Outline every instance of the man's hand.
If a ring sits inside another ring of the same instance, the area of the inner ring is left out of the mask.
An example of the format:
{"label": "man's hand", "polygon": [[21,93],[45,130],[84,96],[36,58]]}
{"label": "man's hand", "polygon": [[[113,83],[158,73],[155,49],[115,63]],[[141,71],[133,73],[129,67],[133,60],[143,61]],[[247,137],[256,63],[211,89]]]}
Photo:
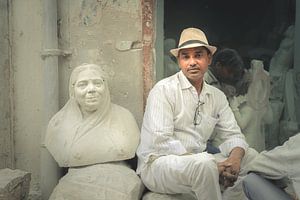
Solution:
{"label": "man's hand", "polygon": [[225,161],[218,163],[219,177],[219,181],[225,188],[233,186],[238,177],[240,171],[241,161],[244,155],[244,149],[243,149],[239,147],[235,147],[231,152],[229,157]]}
{"label": "man's hand", "polygon": [[[240,161],[237,159],[228,158],[228,159],[220,163],[218,163],[219,168],[219,172],[220,176],[219,175],[220,184],[222,184],[225,188],[233,186],[238,177],[240,168]],[[221,171],[222,170],[224,171]]]}
{"label": "man's hand", "polygon": [[217,164],[218,165],[219,175],[219,183],[225,187],[226,188],[234,185],[232,184],[236,181],[237,177],[237,176],[231,173],[230,170],[230,169],[232,165],[231,163],[227,162],[224,161]]}

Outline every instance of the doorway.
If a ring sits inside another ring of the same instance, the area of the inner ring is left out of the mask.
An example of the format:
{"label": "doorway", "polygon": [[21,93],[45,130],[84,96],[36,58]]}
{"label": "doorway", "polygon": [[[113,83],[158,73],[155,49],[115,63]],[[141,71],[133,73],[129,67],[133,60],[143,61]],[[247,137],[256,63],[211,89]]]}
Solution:
{"label": "doorway", "polygon": [[289,36],[294,37],[294,33],[296,13],[296,0],[259,0],[247,1],[231,0],[227,1],[213,0],[189,0],[185,1],[177,0],[165,0],[156,2],[156,71],[156,82],[179,71],[175,58],[169,53],[169,49],[175,48],[179,39],[180,34],[183,29],[189,27],[196,27],[201,29],[206,33],[209,43],[221,49],[226,47],[236,49],[242,57],[246,68],[249,69],[251,65],[251,60],[255,59],[263,61],[264,70],[271,73],[271,83],[275,91],[271,91],[270,102],[273,112],[274,117],[273,122],[270,126],[266,138],[267,147],[271,148],[282,143],[290,136],[299,131],[300,115],[300,107],[295,103],[298,98],[294,89],[288,85],[299,86],[298,82],[291,83],[286,80],[293,75],[293,71],[300,71],[294,67],[294,49],[292,44],[289,52],[290,56],[286,61],[287,65],[283,71],[279,76],[275,75],[270,67],[273,63],[271,61],[282,46],[282,42]]}
{"label": "doorway", "polygon": [[[227,1],[213,0],[190,0],[186,1],[174,0],[165,0],[163,5],[158,0],[157,7],[158,14],[163,8],[163,19],[158,19],[157,24],[163,23],[163,30],[157,30],[157,40],[167,40],[167,47],[164,44],[164,48],[170,48],[173,45],[177,45],[180,34],[183,29],[189,27],[197,27],[201,29],[206,33],[209,43],[216,46],[220,49],[225,47],[234,48],[240,53],[244,60],[247,68],[250,66],[250,62],[253,58],[262,59],[266,70],[268,70],[270,59],[278,48],[286,30],[291,25],[295,25],[295,0],[259,0],[247,1],[231,0]],[[157,66],[157,71],[165,74],[156,76],[162,78],[171,74],[166,74],[166,69],[162,70]],[[161,55],[157,55],[157,60],[161,60],[160,59]]]}

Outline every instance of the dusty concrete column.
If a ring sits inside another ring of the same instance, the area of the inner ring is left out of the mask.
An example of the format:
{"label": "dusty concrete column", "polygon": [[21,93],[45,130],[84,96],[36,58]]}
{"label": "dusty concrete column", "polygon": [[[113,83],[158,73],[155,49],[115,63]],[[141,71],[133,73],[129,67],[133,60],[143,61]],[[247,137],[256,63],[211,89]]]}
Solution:
{"label": "dusty concrete column", "polygon": [[47,150],[44,145],[45,132],[47,128],[47,125],[52,116],[57,112],[59,107],[58,88],[58,60],[57,56],[50,53],[56,51],[58,47],[57,30],[57,0],[44,0],[44,39],[43,50],[44,60],[43,64],[44,76],[43,78],[44,82],[44,92],[43,96],[44,100],[44,131],[41,136],[41,175],[40,187],[41,185],[42,197],[44,199],[48,199],[50,195],[58,181],[60,176],[59,169],[55,161]]}
{"label": "dusty concrete column", "polygon": [[5,1],[0,1],[0,91],[1,89],[0,98],[0,158],[0,169],[7,167],[13,168],[14,167],[13,139],[13,135],[11,130],[12,116],[11,106],[12,100],[11,98],[12,84],[10,56],[9,33],[9,10],[8,1],[4,0]]}

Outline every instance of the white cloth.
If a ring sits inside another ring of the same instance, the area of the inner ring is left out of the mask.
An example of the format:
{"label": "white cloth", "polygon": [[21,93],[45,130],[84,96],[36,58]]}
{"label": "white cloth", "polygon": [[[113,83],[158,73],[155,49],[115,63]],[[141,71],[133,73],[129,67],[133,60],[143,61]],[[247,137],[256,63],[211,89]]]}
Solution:
{"label": "white cloth", "polygon": [[176,194],[177,193],[189,193],[194,192],[198,199],[213,200],[217,200],[221,199],[221,193],[218,178],[219,176],[216,161],[213,155],[205,152],[197,154],[181,156],[173,155],[164,156],[160,157],[153,162],[147,169],[142,172],[141,177],[146,187],[155,192],[160,193]]}
{"label": "white cloth", "polygon": [[205,152],[196,154],[179,156],[175,155],[162,156],[153,161],[151,165],[147,165],[147,168],[142,171],[141,177],[146,187],[155,192],[159,193],[176,194],[180,193],[189,194],[194,193],[198,200],[242,200],[246,199],[243,192],[241,182],[246,175],[246,171],[244,169],[254,158],[258,154],[254,149],[249,148],[244,157],[241,164],[241,168],[239,176],[234,186],[227,189],[221,194],[221,191],[219,183],[219,176],[216,162],[220,162],[226,159],[222,154],[215,154],[213,155]]}
{"label": "white cloth", "polygon": [[[188,177],[190,178],[194,176],[193,172],[202,172],[194,182],[200,190],[194,188],[192,189],[203,192],[212,198],[202,198],[205,199],[220,199],[219,178],[216,162],[214,158],[211,154],[203,153],[206,148],[206,143],[215,130],[216,136],[222,142],[219,147],[224,158],[228,156],[232,149],[236,147],[240,147],[247,150],[248,146],[240,129],[237,124],[223,92],[216,88],[205,83],[199,96],[196,90],[190,83],[181,71],[174,75],[158,82],[150,92],[147,102],[141,133],[141,140],[137,150],[138,160],[138,166],[137,173],[141,173],[141,177],[146,185],[151,183],[151,178],[162,176],[153,187],[148,185],[154,191],[158,191],[160,187],[159,183],[174,186],[174,188],[161,188],[165,193],[172,192],[182,193],[186,192],[185,187],[192,188],[191,183],[182,187],[172,181],[176,181],[181,182]],[[194,125],[194,117],[198,102],[202,102],[199,108],[200,125]],[[206,184],[212,185],[212,192],[205,191],[209,188]],[[182,174],[185,178],[180,177],[181,173],[176,170],[183,170]],[[182,169],[180,169],[180,163],[185,163]],[[177,156],[184,154],[195,154],[193,155]],[[200,183],[196,181],[203,179]]]}
{"label": "white cloth", "polygon": [[261,152],[249,166],[248,165],[247,171],[252,171],[259,172],[263,176],[269,179],[275,179],[288,178],[292,182],[293,188],[298,198],[300,198],[300,139],[300,132],[298,134],[292,137],[281,146],[279,146],[274,149],[269,151],[265,151]]}

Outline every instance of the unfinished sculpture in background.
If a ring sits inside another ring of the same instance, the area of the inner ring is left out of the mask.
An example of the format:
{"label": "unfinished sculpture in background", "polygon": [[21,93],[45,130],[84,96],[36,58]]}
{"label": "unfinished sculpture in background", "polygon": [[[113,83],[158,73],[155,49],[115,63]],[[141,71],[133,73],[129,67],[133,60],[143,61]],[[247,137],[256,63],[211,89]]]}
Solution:
{"label": "unfinished sculpture in background", "polygon": [[264,70],[263,66],[263,62],[259,60],[251,60],[251,67],[249,71],[251,75],[251,82],[249,86],[248,91],[246,95],[241,95],[229,99],[230,106],[232,109],[238,124],[242,130],[250,147],[255,149],[260,152],[260,151],[265,150],[265,124],[269,124],[272,122],[273,116],[272,110],[269,104],[270,85],[270,81],[268,73]]}
{"label": "unfinished sculpture in background", "polygon": [[267,148],[270,149],[280,144],[281,144],[298,131],[298,123],[296,117],[296,104],[295,100],[296,96],[295,92],[294,73],[293,65],[294,47],[294,33],[295,29],[294,26],[289,26],[284,35],[284,39],[281,41],[279,49],[277,50],[271,60],[269,70],[271,81],[271,85],[270,104],[272,108],[274,115],[274,119],[272,123],[268,126],[267,133]]}
{"label": "unfinished sculpture in background", "polygon": [[49,199],[87,199],[91,200],[96,199],[139,199],[141,195],[143,186],[135,172],[123,161],[134,157],[139,140],[139,129],[133,116],[128,110],[118,105],[111,103],[107,80],[107,76],[100,66],[93,64],[84,64],[75,68],[71,75],[69,85],[69,91],[70,99],[60,111],[50,120],[46,135],[46,147],[57,162],[60,167],[69,167],[68,173],[62,178]]}

